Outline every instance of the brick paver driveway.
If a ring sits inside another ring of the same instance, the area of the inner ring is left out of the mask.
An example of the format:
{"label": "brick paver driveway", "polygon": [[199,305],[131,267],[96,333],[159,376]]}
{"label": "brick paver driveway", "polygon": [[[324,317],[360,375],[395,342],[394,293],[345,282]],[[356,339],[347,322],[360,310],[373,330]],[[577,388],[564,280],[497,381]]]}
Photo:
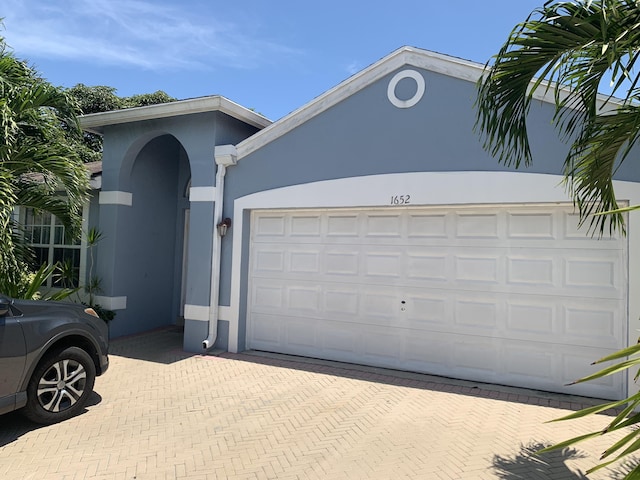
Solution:
{"label": "brick paver driveway", "polygon": [[[45,479],[357,479],[579,479],[608,443],[598,439],[558,454],[537,458],[528,454],[532,447],[602,427],[609,417],[603,416],[571,422],[543,424],[589,401],[581,399],[453,381],[432,377],[281,357],[244,354],[215,356],[190,355],[180,351],[181,335],[177,330],[163,330],[112,342],[111,371],[96,381],[96,395],[85,413],[62,424],[45,427],[34,426],[15,413],[0,417],[0,478],[4,480]],[[597,479],[621,477],[610,470],[588,477]]]}

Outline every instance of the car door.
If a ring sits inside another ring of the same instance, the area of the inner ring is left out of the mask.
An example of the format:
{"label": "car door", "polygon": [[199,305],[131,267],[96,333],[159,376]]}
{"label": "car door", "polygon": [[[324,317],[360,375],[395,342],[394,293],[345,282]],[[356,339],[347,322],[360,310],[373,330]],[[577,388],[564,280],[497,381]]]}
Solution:
{"label": "car door", "polygon": [[6,299],[0,298],[0,413],[12,410],[14,402],[14,395],[19,388],[19,384],[22,377],[25,366],[26,356],[26,347],[23,333],[19,318],[6,303]]}

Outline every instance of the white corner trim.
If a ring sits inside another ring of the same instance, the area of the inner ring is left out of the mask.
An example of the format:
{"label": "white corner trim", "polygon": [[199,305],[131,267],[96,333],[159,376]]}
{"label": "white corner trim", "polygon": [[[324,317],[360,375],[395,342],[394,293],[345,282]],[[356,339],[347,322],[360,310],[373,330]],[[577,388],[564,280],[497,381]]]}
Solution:
{"label": "white corner trim", "polygon": [[123,310],[127,308],[127,297],[125,296],[112,297],[106,296],[95,296],[95,303],[109,310]]}
{"label": "white corner trim", "polygon": [[118,191],[101,191],[99,195],[99,204],[104,205],[117,205],[132,206],[132,193],[128,192]]}
{"label": "white corner trim", "polygon": [[230,306],[224,306],[220,305],[218,311],[218,319],[220,320],[231,321],[233,318],[233,311]]}
{"label": "white corner trim", "polygon": [[192,202],[213,202],[215,198],[216,187],[212,186],[201,186],[199,187],[191,187],[189,190],[189,200]]}
{"label": "white corner trim", "polygon": [[184,318],[187,320],[191,320],[207,322],[209,321],[210,313],[210,306],[205,306],[185,304],[184,307]]}

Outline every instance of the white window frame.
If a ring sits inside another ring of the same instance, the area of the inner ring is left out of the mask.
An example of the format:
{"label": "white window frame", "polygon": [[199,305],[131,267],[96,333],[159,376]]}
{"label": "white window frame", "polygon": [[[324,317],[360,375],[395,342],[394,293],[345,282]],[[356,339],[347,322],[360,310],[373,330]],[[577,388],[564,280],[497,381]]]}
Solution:
{"label": "white window frame", "polygon": [[[86,283],[87,259],[87,249],[86,234],[89,224],[89,204],[84,204],[82,211],[82,221],[81,225],[82,233],[79,245],[67,245],[55,243],[55,236],[54,232],[55,222],[55,217],[51,214],[49,241],[48,243],[30,243],[31,246],[48,249],[48,254],[47,259],[48,263],[52,263],[54,255],[54,248],[70,248],[79,250],[79,276],[78,287],[83,288]],[[27,211],[29,207],[19,207],[19,214],[20,224],[26,228]],[[51,278],[49,278],[44,286],[48,288],[59,289],[59,287],[54,286]]]}

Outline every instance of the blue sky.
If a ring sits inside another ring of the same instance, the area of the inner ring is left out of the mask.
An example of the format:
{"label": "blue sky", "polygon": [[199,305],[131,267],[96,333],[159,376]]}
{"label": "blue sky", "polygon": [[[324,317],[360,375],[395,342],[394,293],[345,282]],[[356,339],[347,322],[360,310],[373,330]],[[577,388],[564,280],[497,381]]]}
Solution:
{"label": "blue sky", "polygon": [[460,0],[453,2],[440,0],[350,1],[251,0],[229,1],[203,0],[2,0],[0,15],[4,20],[3,35],[16,56],[27,61],[53,84],[68,87],[78,84],[112,86],[122,96],[162,90],[179,99],[219,94],[275,120],[300,107],[355,73],[404,45],[414,46],[482,63],[486,62],[500,47],[513,27],[545,1],[541,0]]}

